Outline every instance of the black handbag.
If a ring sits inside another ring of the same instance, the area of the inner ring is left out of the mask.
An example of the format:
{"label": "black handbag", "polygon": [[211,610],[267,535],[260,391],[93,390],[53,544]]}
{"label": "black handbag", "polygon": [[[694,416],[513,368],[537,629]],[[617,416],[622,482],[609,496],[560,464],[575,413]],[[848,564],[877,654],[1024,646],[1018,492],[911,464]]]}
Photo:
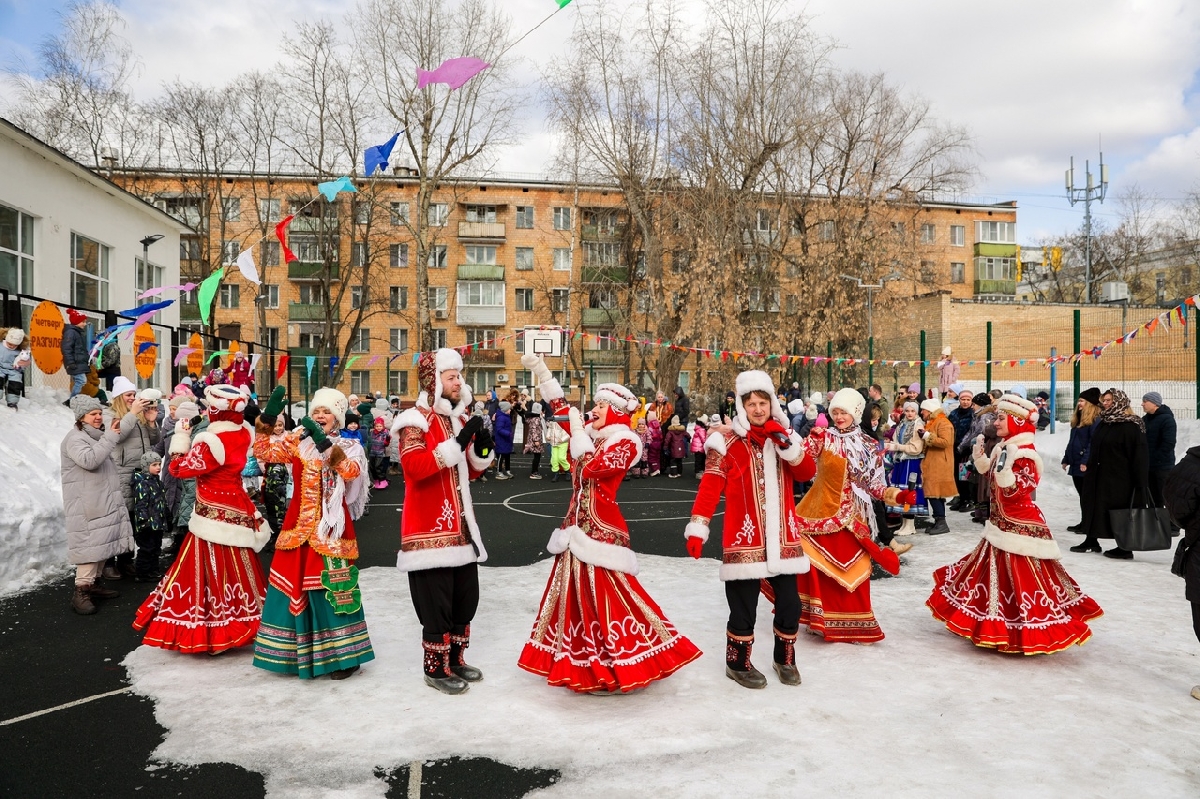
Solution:
{"label": "black handbag", "polygon": [[1188,543],[1185,536],[1178,543],[1175,550],[1173,560],[1171,567],[1171,573],[1181,577],[1186,577],[1186,566],[1192,548]]}
{"label": "black handbag", "polygon": [[1133,507],[1136,494],[1136,490],[1130,501],[1130,508],[1109,510],[1110,523],[1119,547],[1131,551],[1151,551],[1169,549],[1171,545],[1171,524],[1169,515],[1165,508],[1143,507]]}

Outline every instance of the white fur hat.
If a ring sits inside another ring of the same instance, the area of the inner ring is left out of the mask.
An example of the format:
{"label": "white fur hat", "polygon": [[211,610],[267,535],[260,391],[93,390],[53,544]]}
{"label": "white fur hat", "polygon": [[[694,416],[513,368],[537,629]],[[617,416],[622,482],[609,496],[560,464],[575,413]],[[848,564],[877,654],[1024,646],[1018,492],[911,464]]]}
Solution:
{"label": "white fur hat", "polygon": [[191,419],[200,414],[199,406],[196,402],[189,400],[182,400],[172,411],[173,418],[177,421],[185,419]]}
{"label": "white fur hat", "polygon": [[814,391],[808,399],[808,403],[818,405],[823,404],[824,400],[824,397],[820,391]]}
{"label": "white fur hat", "polygon": [[451,407],[450,401],[442,396],[443,392],[441,374],[449,370],[463,371],[462,355],[454,349],[441,348],[433,352],[422,353],[418,360],[418,386],[420,393],[416,402],[418,407],[431,408],[442,415],[456,415],[471,407],[473,399],[469,388],[464,380],[461,387],[461,396],[457,407]]}
{"label": "white fur hat", "polygon": [[920,409],[928,412],[932,414],[943,409],[941,401],[937,399],[930,398],[923,401],[920,405]]}
{"label": "white fur hat", "polygon": [[247,398],[237,388],[227,384],[219,384],[206,387],[204,394],[209,412],[232,411],[238,413],[242,412],[247,402]]}
{"label": "white fur hat", "polygon": [[787,406],[787,412],[793,416],[798,415],[804,411],[804,401],[799,398],[790,401]]}
{"label": "white fur hat", "polygon": [[344,427],[347,412],[349,408],[349,399],[338,390],[327,387],[322,387],[315,392],[310,403],[310,409],[327,408],[337,419],[339,428]]}
{"label": "white fur hat", "polygon": [[1035,404],[1025,398],[1012,394],[1004,394],[996,403],[997,410],[1016,417],[1036,422],[1038,417]]}
{"label": "white fur hat", "polygon": [[952,349],[949,345],[943,348],[942,353],[943,356],[952,356]]}
{"label": "white fur hat", "polygon": [[112,396],[118,396],[130,392],[137,392],[137,386],[127,378],[122,375],[118,375],[114,380],[112,390],[108,393]]}
{"label": "white fur hat", "polygon": [[14,347],[19,346],[25,339],[25,334],[22,329],[14,327],[14,328],[9,329],[5,336],[4,342]]}
{"label": "white fur hat", "polygon": [[603,383],[598,386],[593,398],[593,402],[606,401],[618,410],[625,414],[630,414],[638,408],[639,402],[636,396],[622,385],[615,383]]}
{"label": "white fur hat", "polygon": [[851,414],[856,424],[861,423],[862,415],[866,402],[861,393],[852,388],[843,388],[836,392],[829,406],[829,410],[839,409]]}
{"label": "white fur hat", "polygon": [[734,430],[740,435],[744,435],[749,431],[750,425],[743,404],[743,397],[753,391],[762,391],[768,394],[770,399],[772,417],[786,428],[790,427],[790,421],[780,405],[773,381],[767,373],[760,370],[748,370],[738,374],[735,381],[735,402],[737,410],[736,418],[733,424]]}

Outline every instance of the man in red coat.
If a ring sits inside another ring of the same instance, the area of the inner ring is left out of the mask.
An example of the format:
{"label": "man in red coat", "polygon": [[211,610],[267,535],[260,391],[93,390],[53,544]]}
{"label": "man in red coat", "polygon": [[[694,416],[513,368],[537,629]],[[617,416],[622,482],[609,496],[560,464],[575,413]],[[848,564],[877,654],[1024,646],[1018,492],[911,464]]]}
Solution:
{"label": "man in red coat", "polygon": [[477,563],[485,561],[487,556],[473,510],[469,482],[483,473],[494,460],[493,443],[481,417],[469,415],[473,397],[462,379],[462,359],[455,350],[444,348],[418,357],[419,396],[416,406],[398,415],[392,425],[392,435],[397,435],[406,496],[401,521],[401,545],[396,566],[408,573],[412,600],[422,626],[425,683],[445,693],[460,694],[468,690],[468,683],[482,680],[481,671],[464,663],[463,652],[469,644],[470,624],[478,606],[479,594]]}
{"label": "man in red coat", "polygon": [[774,668],[784,684],[796,685],[800,683],[794,652],[801,611],[795,575],[809,571],[809,562],[801,545],[801,537],[792,500],[792,483],[810,481],[817,470],[812,458],[807,458],[800,439],[779,404],[773,381],[765,372],[753,370],[740,373],[735,381],[737,414],[729,427],[713,426],[706,441],[707,463],[685,533],[688,553],[698,559],[709,534],[709,524],[724,493],[723,559],[720,570],[730,610],[727,628],[727,676],[747,688],[765,688],[767,679],[750,664],[760,582],[766,579],[775,591]]}

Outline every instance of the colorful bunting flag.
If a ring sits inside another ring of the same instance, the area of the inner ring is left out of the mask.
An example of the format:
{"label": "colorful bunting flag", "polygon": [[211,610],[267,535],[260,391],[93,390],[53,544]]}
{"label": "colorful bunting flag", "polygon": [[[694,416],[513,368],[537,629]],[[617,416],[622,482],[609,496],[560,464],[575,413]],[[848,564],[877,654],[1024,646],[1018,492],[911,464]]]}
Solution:
{"label": "colorful bunting flag", "polygon": [[277,382],[282,381],[284,376],[286,373],[290,360],[290,354],[286,354],[281,357],[277,367],[276,378]]}
{"label": "colorful bunting flag", "polygon": [[433,83],[444,83],[451,89],[458,89],[470,79],[483,70],[491,66],[489,63],[473,57],[464,57],[445,60],[440,66],[433,70],[417,69],[418,89],[422,89]]}
{"label": "colorful bunting flag", "polygon": [[392,151],[402,131],[395,133],[386,143],[366,148],[364,152],[364,177],[372,177],[377,169],[386,170],[388,167]]}
{"label": "colorful bunting flag", "polygon": [[224,274],[224,267],[219,267],[214,272],[204,279],[198,288],[198,301],[201,320],[204,325],[208,325],[212,304]]}
{"label": "colorful bunting flag", "polygon": [[276,236],[281,246],[285,264],[297,261],[299,260],[295,254],[291,251],[286,242],[285,236],[285,232],[288,226],[294,218],[294,215],[288,215],[276,225],[275,230]]}
{"label": "colorful bunting flag", "polygon": [[246,249],[241,252],[235,260],[241,274],[249,281],[256,284],[261,284],[251,249]]}
{"label": "colorful bunting flag", "polygon": [[173,364],[177,366],[185,362],[190,354],[196,351],[196,348],[188,347],[181,347],[178,352],[178,353],[174,359]]}
{"label": "colorful bunting flag", "polygon": [[326,201],[332,203],[338,193],[345,192],[357,193],[357,191],[351,180],[348,176],[342,176],[333,181],[319,183],[317,186],[318,191],[325,197]]}

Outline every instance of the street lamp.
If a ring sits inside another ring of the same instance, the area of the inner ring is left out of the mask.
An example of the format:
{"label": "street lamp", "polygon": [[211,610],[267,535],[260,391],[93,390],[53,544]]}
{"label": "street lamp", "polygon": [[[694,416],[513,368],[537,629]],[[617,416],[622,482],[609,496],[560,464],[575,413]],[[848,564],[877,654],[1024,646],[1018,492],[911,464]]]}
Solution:
{"label": "street lamp", "polygon": [[879,283],[866,283],[859,277],[843,274],[839,274],[840,278],[854,282],[859,288],[867,290],[868,334],[868,381],[873,383],[873,291],[882,289],[886,281],[903,277],[894,271],[880,279]]}
{"label": "street lamp", "polygon": [[149,246],[165,237],[161,234],[152,234],[141,239],[140,243],[143,247],[143,259],[142,263],[143,275],[143,291],[147,288],[153,287],[144,285],[151,281],[151,274],[149,270],[148,251]]}

